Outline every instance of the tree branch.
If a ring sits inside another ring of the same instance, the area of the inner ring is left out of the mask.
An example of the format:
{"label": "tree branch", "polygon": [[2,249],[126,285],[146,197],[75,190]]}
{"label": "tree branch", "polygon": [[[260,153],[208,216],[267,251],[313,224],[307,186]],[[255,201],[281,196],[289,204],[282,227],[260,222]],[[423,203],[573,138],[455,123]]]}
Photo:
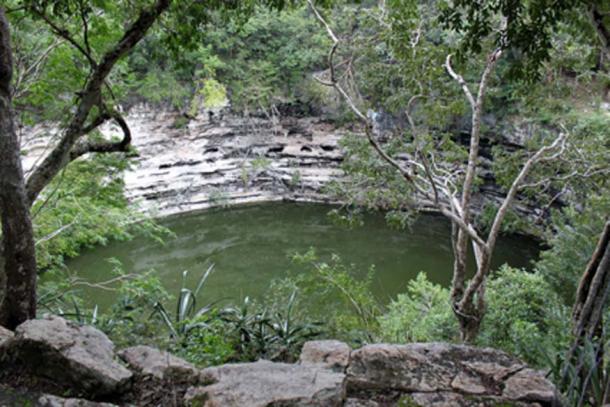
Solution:
{"label": "tree branch", "polygon": [[83,55],[88,61],[92,67],[97,66],[96,62],[92,56],[79,42],[75,40],[67,29],[61,27],[51,20],[43,11],[36,8],[37,7],[32,7],[31,9],[33,13],[42,19],[51,29],[56,35],[64,39],[69,43]]}
{"label": "tree branch", "polygon": [[[124,152],[128,152],[132,138],[130,129],[123,117],[117,112],[112,112],[107,115],[112,118],[120,127],[123,133],[123,137],[121,141],[117,142],[85,142],[74,146],[70,154],[70,161],[72,161],[79,157],[88,153],[101,153]],[[102,121],[103,116],[98,116]]]}
{"label": "tree branch", "polygon": [[93,67],[86,84],[79,96],[79,102],[72,118],[64,131],[61,139],[54,149],[36,169],[30,176],[27,182],[27,193],[29,202],[31,206],[42,190],[61,169],[70,162],[71,151],[77,141],[91,126],[84,126],[92,108],[101,104],[101,89],[107,77],[119,59],[129,53],[144,36],[161,14],[169,8],[170,0],[157,0],[151,7],[140,12],[139,16],[127,29],[120,40],[102,56],[99,64]]}
{"label": "tree branch", "polygon": [[610,32],[606,26],[603,21],[604,17],[603,15],[596,6],[592,6],[589,11],[589,15],[591,22],[597,33],[604,50],[604,54],[608,54],[610,50]]}
{"label": "tree branch", "polygon": [[[535,164],[545,158],[545,154],[549,153],[562,145],[567,137],[567,133],[561,133],[552,144],[542,147],[531,157],[526,162],[513,182],[495,217],[489,232],[487,240],[484,246],[489,256],[493,252],[498,235],[499,237],[500,228],[510,206],[514,200],[520,185],[525,179],[532,168]],[[470,281],[465,291],[459,304],[459,308],[464,309],[465,305],[470,301],[483,283],[489,271],[489,267],[483,267],[479,266],[475,275]],[[488,262],[490,258],[483,258],[482,261]]]}
{"label": "tree branch", "polygon": [[446,56],[445,68],[448,73],[461,87],[470,105],[472,110],[475,110],[475,106],[476,102],[466,82],[462,76],[456,73],[453,69],[451,65],[451,61],[452,55],[450,54]]}
{"label": "tree branch", "polygon": [[[431,185],[432,195],[424,189],[416,182],[415,177],[396,160],[387,154],[375,137],[372,131],[373,125],[370,119],[358,108],[353,100],[337,80],[335,73],[334,56],[337,50],[340,41],[324,18],[317,9],[313,0],[307,0],[307,1],[315,16],[327,32],[333,43],[328,56],[329,72],[329,81],[325,81],[318,78],[314,78],[324,85],[332,87],[337,91],[344,100],[355,115],[364,125],[365,134],[370,144],[383,160],[396,170],[415,190],[419,194],[433,202],[438,201],[431,196],[435,194],[436,186],[433,180]],[[445,208],[439,203],[437,210],[452,221],[467,235],[483,247],[485,246],[485,242],[471,225],[465,222],[453,212]],[[419,96],[418,95],[411,98],[408,104],[408,110]],[[414,123],[410,119],[410,123],[414,129]],[[425,176],[422,181],[428,182]],[[413,165],[412,160],[409,164]]]}

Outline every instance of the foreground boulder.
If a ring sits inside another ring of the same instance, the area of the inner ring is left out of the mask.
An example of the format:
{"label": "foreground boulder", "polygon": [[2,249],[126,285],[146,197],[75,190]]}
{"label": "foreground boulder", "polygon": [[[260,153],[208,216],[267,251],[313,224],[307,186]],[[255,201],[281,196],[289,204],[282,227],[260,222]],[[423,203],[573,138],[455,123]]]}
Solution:
{"label": "foreground boulder", "polygon": [[345,375],[314,365],[299,365],[259,361],[254,363],[232,364],[206,369],[202,372],[213,384],[189,389],[185,397],[186,405],[209,407],[263,407],[280,406],[284,407],[311,406],[330,407],[343,405],[345,397]]}
{"label": "foreground boulder", "polygon": [[559,405],[559,400],[553,385],[544,377],[543,373],[529,369],[518,360],[498,350],[440,343],[423,343],[421,344],[397,345],[378,344],[365,346],[351,353],[351,358],[347,373],[347,391],[350,396],[364,401],[379,400],[385,403],[403,401],[413,403],[408,405],[435,406],[465,406],[494,405],[505,403],[516,405],[533,405],[550,406]]}
{"label": "foreground boulder", "polygon": [[336,406],[363,407],[496,407],[501,406],[524,407],[548,407],[561,406],[554,387],[541,372],[530,369],[519,360],[498,350],[440,343],[426,343],[402,345],[374,344],[352,351],[347,344],[332,340],[314,341],[304,344],[299,364],[274,363],[267,361],[223,365],[202,370],[169,353],[145,346],[134,346],[118,353],[131,371],[115,360],[114,345],[104,334],[92,327],[82,327],[58,317],[49,317],[44,319],[27,321],[13,332],[0,329],[0,378],[4,387],[0,386],[0,403],[21,398],[48,407],[168,406],[228,407],[237,406],[259,407]]}
{"label": "foreground boulder", "polygon": [[135,346],[123,350],[119,353],[119,357],[127,363],[130,368],[142,376],[149,376],[158,380],[172,382],[197,384],[200,380],[201,373],[196,367],[180,358],[173,355],[148,346]]}
{"label": "foreground boulder", "polygon": [[202,384],[202,375],[200,370],[184,360],[169,353],[147,346],[135,346],[119,351],[119,357],[126,362],[128,366],[134,373],[133,388],[131,396],[137,406],[179,406],[188,388],[194,385]]}
{"label": "foreground boulder", "polygon": [[335,340],[319,340],[306,342],[303,346],[299,360],[301,364],[318,364],[339,372],[344,372],[349,363],[351,348],[343,342]]}
{"label": "foreground boulder", "polygon": [[6,368],[26,372],[34,377],[41,377],[56,384],[61,389],[77,394],[86,394],[94,397],[120,394],[128,388],[132,373],[114,359],[114,345],[105,334],[90,326],[80,326],[59,317],[48,317],[43,319],[29,320],[17,327],[14,337],[4,342],[0,348],[0,352],[5,360]]}

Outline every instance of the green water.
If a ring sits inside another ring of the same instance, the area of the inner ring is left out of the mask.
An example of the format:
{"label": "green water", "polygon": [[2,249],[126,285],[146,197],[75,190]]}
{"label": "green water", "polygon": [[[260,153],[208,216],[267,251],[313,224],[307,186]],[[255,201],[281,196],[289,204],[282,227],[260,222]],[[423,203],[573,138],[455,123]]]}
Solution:
{"label": "green water", "polygon": [[[389,228],[381,214],[366,215],[364,226],[352,229],[334,224],[327,215],[331,207],[325,205],[274,203],[211,211],[166,219],[163,224],[175,233],[176,237],[161,245],[151,240],[142,238],[91,249],[69,262],[68,266],[81,277],[91,282],[103,281],[112,277],[112,265],[106,260],[112,257],[120,260],[126,272],[141,273],[153,268],[173,295],[180,289],[182,270],[190,270],[190,284],[194,286],[207,261],[215,262],[216,267],[202,294],[208,300],[224,299],[240,300],[245,296],[262,298],[272,279],[284,277],[289,270],[297,271],[304,268],[291,263],[290,256],[297,252],[303,253],[313,246],[321,257],[328,259],[333,252],[339,254],[345,262],[354,264],[357,275],[364,276],[372,263],[376,266],[374,292],[383,302],[405,290],[406,284],[420,271],[425,271],[432,281],[446,285],[450,284],[452,265],[449,224],[444,218],[430,215],[420,217],[410,230],[399,231]],[[495,266],[505,263],[518,267],[527,267],[540,250],[534,241],[521,237],[503,237],[499,242],[495,257]],[[113,294],[101,290],[85,289],[85,297],[89,303],[105,307],[113,302]]]}

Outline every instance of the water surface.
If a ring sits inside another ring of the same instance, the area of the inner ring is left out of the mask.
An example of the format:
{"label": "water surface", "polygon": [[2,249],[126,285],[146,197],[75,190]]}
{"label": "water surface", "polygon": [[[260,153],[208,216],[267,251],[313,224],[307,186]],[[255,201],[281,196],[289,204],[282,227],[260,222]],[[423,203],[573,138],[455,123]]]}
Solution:
{"label": "water surface", "polygon": [[[332,253],[339,254],[344,261],[355,265],[354,272],[357,276],[365,276],[371,264],[376,265],[374,292],[380,300],[385,301],[406,289],[407,282],[424,270],[431,281],[448,286],[451,280],[452,258],[450,239],[450,224],[445,218],[431,215],[421,216],[410,229],[398,231],[388,227],[382,214],[369,214],[364,217],[364,227],[349,228],[335,224],[326,214],[333,208],[325,205],[282,203],[271,203],[262,205],[237,207],[169,218],[161,222],[177,235],[162,245],[146,238],[137,238],[129,242],[119,242],[88,250],[67,264],[81,277],[93,282],[103,281],[112,277],[112,266],[106,259],[115,258],[121,261],[126,272],[141,273],[154,268],[169,291],[175,295],[180,289],[182,270],[190,270],[190,284],[194,286],[198,277],[205,269],[208,261],[214,262],[216,267],[202,294],[207,300],[226,299],[238,301],[245,296],[262,297],[273,279],[286,276],[287,271],[306,270],[290,261],[291,254],[304,252],[313,246],[322,259],[329,259]],[[539,251],[538,246],[530,239],[509,236],[500,239],[495,255],[494,267],[507,263],[516,267],[528,267]],[[105,308],[113,301],[113,295],[100,290],[87,289],[86,294],[87,301]]]}

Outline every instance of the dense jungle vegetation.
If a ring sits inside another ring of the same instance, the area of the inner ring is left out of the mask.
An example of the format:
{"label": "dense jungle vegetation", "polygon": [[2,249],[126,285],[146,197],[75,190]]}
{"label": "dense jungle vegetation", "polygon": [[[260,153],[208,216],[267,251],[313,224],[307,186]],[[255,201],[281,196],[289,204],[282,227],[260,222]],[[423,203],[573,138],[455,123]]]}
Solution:
{"label": "dense jungle vegetation", "polygon": [[[12,82],[3,84],[2,109],[11,101],[17,135],[44,123],[59,123],[67,148],[24,177],[25,182],[17,192],[4,162],[0,180],[3,222],[5,304],[19,293],[11,288],[15,252],[9,247],[12,233],[27,238],[27,222],[11,227],[9,220],[29,214],[33,233],[28,245],[35,247],[35,262],[27,263],[43,278],[33,303],[22,314],[5,305],[0,322],[12,328],[17,320],[50,311],[102,329],[119,345],[148,344],[164,347],[201,366],[253,359],[293,360],[304,340],[316,337],[339,338],[354,344],[375,342],[462,341],[503,349],[537,367],[546,369],[572,406],[583,393],[588,404],[599,405],[610,396],[603,391],[610,379],[607,360],[608,236],[600,239],[610,218],[610,89],[607,21],[610,5],[603,1],[422,1],[398,0],[347,2],[220,1],[202,2],[71,0],[9,0],[2,5],[12,40]],[[182,111],[186,124],[203,108],[229,108],[246,115],[317,115],[354,133],[344,139],[345,159],[342,167],[350,177],[328,186],[328,193],[345,203],[332,214],[350,227],[358,227],[358,214],[371,209],[385,211],[389,227],[405,228],[422,211],[442,212],[453,222],[456,259],[453,287],[442,287],[429,281],[423,273],[405,284],[405,291],[384,306],[371,293],[371,280],[353,279],[348,259],[320,260],[314,250],[293,256],[303,272],[272,283],[265,301],[246,299],[231,305],[207,303],[199,291],[213,275],[213,265],[201,275],[200,284],[170,294],[154,274],[130,275],[117,263],[110,279],[120,298],[110,310],[88,309],[80,297],[78,276],[71,275],[64,262],[86,248],[143,234],[159,240],[172,239],[171,233],[130,205],[123,194],[122,174],[130,165],[129,131],[123,127],[125,111],[139,103]],[[546,246],[531,272],[507,267],[489,271],[495,238],[502,233],[534,234]],[[476,197],[484,175],[472,159],[472,140],[480,141],[494,181],[505,196],[516,195],[479,211],[470,208],[470,195]],[[481,281],[465,278],[460,256],[473,243]],[[115,121],[124,131],[116,140],[104,140],[97,129],[105,121]],[[512,199],[539,211],[536,222],[512,210]],[[376,114],[390,118],[389,136],[378,138]],[[501,142],[505,134],[525,135],[522,147]],[[4,55],[0,81],[11,80]],[[602,311],[588,318],[583,310],[593,304]],[[601,287],[594,292],[591,274],[600,273]],[[6,112],[0,137],[7,138]],[[10,144],[4,141],[0,148],[8,157]],[[23,195],[20,206],[12,203],[18,193]],[[306,310],[315,301],[318,315]],[[522,168],[531,160],[531,170],[523,175]],[[6,46],[8,29],[1,30]]]}

